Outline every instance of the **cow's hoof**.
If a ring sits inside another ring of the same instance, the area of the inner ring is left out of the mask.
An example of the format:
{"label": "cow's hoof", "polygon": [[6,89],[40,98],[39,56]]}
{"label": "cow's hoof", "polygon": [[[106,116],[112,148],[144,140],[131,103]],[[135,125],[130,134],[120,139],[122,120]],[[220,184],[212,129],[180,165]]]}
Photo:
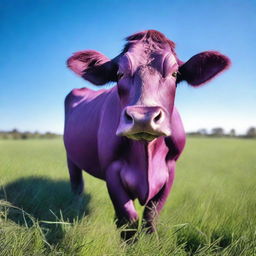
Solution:
{"label": "cow's hoof", "polygon": [[153,222],[147,222],[149,223],[144,223],[143,227],[142,228],[145,233],[150,234],[154,233],[156,231],[156,227],[155,224],[151,223]]}
{"label": "cow's hoof", "polygon": [[120,233],[120,235],[121,239],[129,243],[132,243],[136,241],[136,235],[138,231],[138,221],[130,222],[128,222],[123,219],[121,220],[117,220],[116,224],[118,228],[122,229]]}
{"label": "cow's hoof", "polygon": [[120,235],[121,239],[125,241],[126,243],[131,244],[135,243],[137,240],[137,230],[125,230],[121,231]]}

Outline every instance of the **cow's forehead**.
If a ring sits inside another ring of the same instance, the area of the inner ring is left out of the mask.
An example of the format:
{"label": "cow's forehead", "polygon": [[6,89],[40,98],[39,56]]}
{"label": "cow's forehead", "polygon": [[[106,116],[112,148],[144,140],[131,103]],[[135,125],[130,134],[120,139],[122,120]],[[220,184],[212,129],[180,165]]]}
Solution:
{"label": "cow's forehead", "polygon": [[154,68],[159,69],[162,67],[164,59],[168,56],[168,62],[172,65],[176,64],[177,62],[176,56],[173,53],[169,47],[160,48],[140,42],[134,45],[125,53],[124,54],[120,60],[120,66],[124,69],[125,69],[130,65],[133,69],[140,66],[150,66]]}

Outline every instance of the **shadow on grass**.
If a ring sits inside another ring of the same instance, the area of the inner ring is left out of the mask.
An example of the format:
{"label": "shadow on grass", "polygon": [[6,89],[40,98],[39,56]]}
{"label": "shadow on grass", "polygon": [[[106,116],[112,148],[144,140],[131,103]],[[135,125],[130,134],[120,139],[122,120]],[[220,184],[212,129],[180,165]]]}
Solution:
{"label": "shadow on grass", "polygon": [[[91,197],[89,194],[83,194],[79,198],[74,196],[71,191],[69,182],[61,180],[54,180],[43,177],[27,177],[15,181],[6,185],[0,189],[0,199],[7,201],[14,206],[22,209],[33,218],[39,222],[45,233],[48,243],[55,244],[64,237],[65,230],[63,225],[70,224],[81,219],[83,217],[89,214],[89,204]],[[9,219],[20,225],[24,225],[30,227],[34,224],[29,216],[23,214],[21,210],[10,208],[8,210],[8,219]]]}
{"label": "shadow on grass", "polygon": [[195,227],[190,225],[186,225],[185,228],[179,229],[181,230],[176,233],[175,231],[177,238],[177,243],[178,245],[183,247],[184,249],[190,256],[199,254],[200,253],[211,253],[209,252],[215,253],[220,252],[225,249],[231,246],[232,244],[232,233],[231,233],[224,229],[221,230],[221,232],[214,232],[209,236],[202,232],[202,231]]}

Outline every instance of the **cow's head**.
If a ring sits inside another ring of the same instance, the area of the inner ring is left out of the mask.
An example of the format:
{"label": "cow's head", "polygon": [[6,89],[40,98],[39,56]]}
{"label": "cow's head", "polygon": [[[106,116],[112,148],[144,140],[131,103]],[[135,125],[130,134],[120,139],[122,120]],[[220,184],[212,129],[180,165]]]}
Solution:
{"label": "cow's head", "polygon": [[122,110],[119,125],[115,134],[137,140],[152,140],[157,137],[171,135],[171,125],[170,120],[174,105],[175,95],[177,84],[181,81],[186,80],[192,87],[200,86],[214,77],[229,66],[230,61],[226,56],[214,51],[208,51],[197,54],[184,63],[177,58],[174,48],[175,44],[158,31],[150,30],[135,34],[127,38],[127,42],[121,54],[111,60],[102,54],[98,52],[90,50],[78,52],[68,59],[68,66],[76,73],[92,83],[96,85],[103,85],[111,81],[116,81]]}

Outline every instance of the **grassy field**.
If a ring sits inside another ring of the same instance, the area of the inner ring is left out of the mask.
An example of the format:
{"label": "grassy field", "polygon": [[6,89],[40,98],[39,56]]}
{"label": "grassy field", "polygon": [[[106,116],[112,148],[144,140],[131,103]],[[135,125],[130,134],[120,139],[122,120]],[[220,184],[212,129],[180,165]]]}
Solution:
{"label": "grassy field", "polygon": [[120,230],[117,230],[113,222],[114,212],[104,183],[84,173],[85,185],[85,191],[81,202],[73,199],[70,190],[68,172],[66,165],[64,148],[61,140],[16,140],[0,141],[0,255],[22,255],[26,256],[33,255],[161,255],[246,255],[251,256],[256,254],[256,140],[237,139],[199,138],[189,138],[185,150],[178,163],[175,182],[169,198],[159,218],[157,233],[150,235],[138,231],[138,239],[136,243],[128,244],[120,240]]}

